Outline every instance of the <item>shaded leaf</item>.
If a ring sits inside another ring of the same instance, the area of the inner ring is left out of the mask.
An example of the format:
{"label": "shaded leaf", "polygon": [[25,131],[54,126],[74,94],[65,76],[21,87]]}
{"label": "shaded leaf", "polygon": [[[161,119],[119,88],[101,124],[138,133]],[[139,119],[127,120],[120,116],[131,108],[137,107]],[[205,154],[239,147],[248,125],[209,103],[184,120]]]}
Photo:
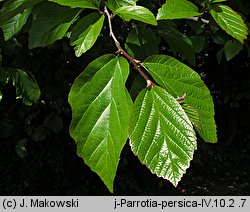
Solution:
{"label": "shaded leaf", "polygon": [[51,114],[47,116],[44,120],[44,126],[51,130],[51,131],[55,133],[59,133],[63,128],[63,121],[61,117],[55,113],[51,113]]}
{"label": "shaded leaf", "polygon": [[224,49],[224,51],[226,58],[227,61],[231,60],[232,58],[239,54],[239,52],[243,49],[243,45],[239,42],[235,40],[230,40],[226,42]]}
{"label": "shaded leaf", "polygon": [[129,130],[130,142],[134,154],[138,156],[141,162],[147,166],[150,170],[158,176],[169,180],[176,187],[181,178],[188,168],[193,157],[194,150],[196,150],[197,146],[195,133],[192,125],[182,108],[172,96],[167,91],[155,85],[151,90],[145,89],[140,93],[135,102],[132,110]]}
{"label": "shaded leaf", "polygon": [[41,93],[40,89],[35,79],[32,75],[27,73],[27,72],[20,69],[17,69],[14,79],[13,78],[13,83],[16,88],[16,93],[17,99],[23,99],[23,102],[27,105],[31,105],[39,100]]}
{"label": "shaded leaf", "polygon": [[85,8],[94,9],[98,9],[98,0],[49,0],[49,1],[57,3],[64,6],[68,6],[74,8]]}
{"label": "shaded leaf", "polygon": [[44,2],[36,6],[35,9],[36,18],[32,24],[32,26],[29,32],[29,48],[44,47],[51,44],[55,41],[64,37],[70,26],[76,19],[78,15],[79,11],[78,9],[71,9],[67,7],[63,7],[53,3]]}
{"label": "shaded leaf", "polygon": [[20,158],[24,158],[28,155],[26,147],[27,145],[27,139],[26,138],[19,141],[18,142],[15,148],[16,152]]}
{"label": "shaded leaf", "polygon": [[131,30],[126,40],[126,44],[125,45],[126,49],[130,55],[131,56],[135,58],[139,58],[142,60],[151,55],[159,52],[159,49],[160,37],[156,36],[152,29],[148,28],[147,29],[145,25],[139,24],[136,28]]}
{"label": "shaded leaf", "polygon": [[198,8],[192,3],[190,1],[184,0],[167,0],[165,4],[159,9],[157,16],[157,20],[170,19],[177,19],[186,18],[194,16],[198,16],[202,14],[198,12]]}
{"label": "shaded leaf", "polygon": [[224,33],[224,31],[221,31],[221,30],[217,32],[212,34],[211,35],[212,38],[215,43],[221,45],[225,45],[227,41],[231,38],[228,34]]}
{"label": "shaded leaf", "polygon": [[244,40],[247,39],[248,31],[248,29],[242,18],[239,14],[234,11],[229,7],[225,5],[221,4],[213,4],[211,5],[210,5],[209,9],[212,16],[219,26],[224,30],[230,35],[242,43],[244,43]]}
{"label": "shaded leaf", "polygon": [[44,127],[41,125],[39,125],[39,126],[33,129],[31,134],[31,138],[35,141],[37,142],[40,141],[44,140],[46,137],[46,133]]}
{"label": "shaded leaf", "polygon": [[7,22],[15,16],[22,12],[26,9],[31,7],[36,4],[44,0],[9,0],[7,1],[6,1],[0,11],[0,26],[1,26]]}
{"label": "shaded leaf", "polygon": [[217,60],[220,65],[223,55],[224,49],[224,47],[218,51],[217,54]]}
{"label": "shaded leaf", "polygon": [[139,74],[134,78],[133,82],[131,86],[130,93],[132,100],[135,100],[139,93],[145,88],[146,88],[147,85],[145,79]]}
{"label": "shaded leaf", "polygon": [[193,45],[193,50],[194,48],[195,53],[198,53],[202,51],[206,46],[206,39],[204,35],[199,35],[195,36],[191,36],[190,39]]}
{"label": "shaded leaf", "polygon": [[71,45],[75,46],[75,53],[78,58],[80,56],[92,47],[96,41],[101,31],[103,25],[104,19],[104,15],[101,15],[101,16],[97,13],[91,13],[80,20],[72,30],[71,39],[70,38]]}
{"label": "shaded leaf", "polygon": [[1,24],[2,31],[3,29],[4,37],[5,41],[9,40],[13,36],[20,31],[25,24],[31,12],[31,9],[27,9],[22,12],[24,13],[20,13],[15,16],[7,21],[2,25]]}
{"label": "shaded leaf", "polygon": [[78,155],[83,158],[86,164],[101,177],[105,184],[112,193],[113,190],[113,183],[119,160],[121,151],[128,137],[128,125],[130,110],[132,102],[125,87],[125,83],[129,73],[129,63],[123,58],[118,58],[113,55],[104,55],[90,63],[80,76],[75,81],[69,94],[69,102],[72,108],[73,118],[70,127],[70,133],[76,142]]}
{"label": "shaded leaf", "polygon": [[174,58],[168,56],[162,55],[157,56],[152,56],[146,59],[142,64],[147,70],[158,84],[167,90],[174,98],[185,96],[185,103],[191,106],[197,110],[200,115],[200,121],[201,125],[200,129],[194,125],[196,130],[203,139],[208,142],[217,142],[216,127],[214,117],[214,106],[212,98],[208,89],[197,73],[187,66]]}
{"label": "shaded leaf", "polygon": [[157,25],[157,22],[155,18],[153,13],[151,11],[144,7],[140,6],[123,6],[125,7],[121,7],[116,10],[115,13],[119,15],[122,19],[126,21],[130,21],[132,19],[144,22],[145,23],[153,25]]}
{"label": "shaded leaf", "polygon": [[195,53],[192,46],[192,42],[187,36],[180,32],[170,24],[166,22],[164,22],[160,24],[160,34],[164,39],[170,46],[172,51],[176,54],[176,52],[180,53],[183,57],[185,59],[192,65],[196,64],[195,63]]}

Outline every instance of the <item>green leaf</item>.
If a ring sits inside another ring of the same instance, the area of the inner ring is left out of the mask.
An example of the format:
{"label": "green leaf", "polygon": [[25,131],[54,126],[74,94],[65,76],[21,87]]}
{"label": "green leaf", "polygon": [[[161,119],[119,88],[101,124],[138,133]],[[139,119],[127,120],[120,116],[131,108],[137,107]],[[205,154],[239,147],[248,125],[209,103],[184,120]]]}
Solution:
{"label": "green leaf", "polygon": [[176,54],[176,52],[180,53],[184,59],[186,59],[191,65],[195,65],[195,52],[193,49],[192,42],[187,36],[180,32],[176,29],[170,24],[166,22],[162,22],[164,23],[160,23],[160,34],[169,45],[172,51]]}
{"label": "green leaf", "polygon": [[139,73],[134,79],[131,86],[130,93],[132,100],[135,100],[136,98],[143,89],[147,87],[147,85],[145,80]]}
{"label": "green leaf", "polygon": [[213,4],[208,7],[213,18],[221,28],[234,38],[241,42],[242,43],[244,43],[244,40],[247,39],[248,31],[248,29],[241,16],[229,7],[225,5],[221,4]]}
{"label": "green leaf", "polygon": [[224,47],[218,51],[216,57],[217,55],[217,60],[220,65],[223,55],[224,49]]}
{"label": "green leaf", "polygon": [[80,20],[72,30],[71,41],[70,39],[71,45],[75,46],[75,53],[78,58],[80,56],[92,47],[96,41],[101,31],[103,25],[104,19],[104,15],[101,15],[97,13],[91,13]]}
{"label": "green leaf", "polygon": [[121,7],[116,10],[115,13],[119,15],[122,19],[126,21],[130,21],[132,19],[144,22],[145,23],[153,25],[157,25],[157,22],[155,18],[153,13],[151,11],[144,7],[140,6],[123,6],[125,7]]}
{"label": "green leaf", "polygon": [[228,1],[229,0],[209,0],[209,1],[211,4],[216,3]]}
{"label": "green leaf", "polygon": [[33,140],[37,142],[40,141],[44,140],[46,137],[46,133],[44,127],[41,125],[39,125],[39,126],[32,130],[31,137]]}
{"label": "green leaf", "polygon": [[0,88],[0,103],[2,99],[2,93]]}
{"label": "green leaf", "polygon": [[193,157],[193,154],[197,147],[196,138],[191,122],[182,108],[172,96],[167,91],[155,85],[151,90],[145,89],[140,93],[135,102],[132,110],[129,131],[130,143],[134,154],[138,156],[141,162],[147,166],[150,170],[158,176],[169,180],[176,187],[181,178],[188,168]]}
{"label": "green leaf", "polygon": [[41,93],[40,89],[33,75],[29,74],[25,71],[18,69],[17,70],[15,76],[13,80],[13,83],[16,88],[16,91],[17,99],[22,98],[24,103],[27,105],[31,105],[39,100]]}
{"label": "green leaf", "polygon": [[195,53],[200,53],[206,46],[206,39],[204,35],[193,35],[195,36],[191,36],[190,39],[193,45],[193,50],[194,48]]}
{"label": "green leaf", "polygon": [[159,49],[160,37],[156,36],[152,29],[148,28],[147,29],[145,24],[139,24],[136,28],[131,30],[126,40],[126,44],[125,45],[126,49],[130,55],[131,56],[135,58],[140,58],[141,60],[146,58],[151,55],[159,52]]}
{"label": "green leaf", "polygon": [[8,0],[10,1],[6,1],[0,11],[0,26],[4,25],[5,23],[6,22],[7,22],[15,16],[22,12],[26,9],[33,6],[34,5],[44,0]]}
{"label": "green leaf", "polygon": [[121,7],[128,6],[136,6],[136,4],[137,0],[108,0],[106,4],[107,7],[113,11],[111,12],[115,13],[116,10]]}
{"label": "green leaf", "polygon": [[70,26],[74,22],[77,17],[79,13],[79,9],[72,9],[65,7],[60,6],[56,4],[44,2],[40,4],[35,7],[35,13],[37,17],[33,23],[31,28],[29,32],[29,48],[44,47],[51,44],[55,41],[64,37]]}
{"label": "green leaf", "polygon": [[[214,117],[214,107],[212,98],[208,89],[197,73],[187,66],[174,58],[168,56],[162,55],[157,56],[152,56],[145,60],[142,64],[157,83],[168,91],[170,94],[176,98],[185,96],[185,103],[189,105],[199,112],[201,127],[197,128],[195,123],[193,123],[197,131],[202,138],[207,142],[217,142],[216,127]],[[190,117],[191,121],[193,119]]]}
{"label": "green leaf", "polygon": [[77,153],[92,170],[97,173],[111,192],[113,192],[113,183],[119,160],[121,151],[126,142],[128,135],[128,128],[129,116],[132,105],[131,99],[125,87],[125,83],[129,73],[129,63],[123,58],[118,58],[113,55],[104,55],[90,63],[80,76],[77,78],[72,86],[69,96],[69,102],[72,108],[73,118],[70,127],[70,133],[76,142],[77,144]]}
{"label": "green leaf", "polygon": [[230,40],[225,44],[224,51],[226,58],[227,61],[231,60],[232,58],[239,54],[239,52],[243,49],[243,45],[239,42],[235,40]]}
{"label": "green leaf", "polygon": [[61,117],[55,113],[51,113],[51,114],[47,116],[44,120],[44,126],[45,126],[53,132],[55,133],[59,133],[63,128],[63,121]]}
{"label": "green leaf", "polygon": [[225,32],[221,30],[217,32],[212,34],[211,35],[212,38],[215,43],[221,45],[225,45],[227,41],[231,39],[231,36],[227,35],[229,34],[223,33]]}
{"label": "green leaf", "polygon": [[159,9],[157,16],[157,20],[170,19],[177,19],[186,18],[194,16],[198,16],[202,14],[198,12],[198,8],[192,3],[186,0],[167,0],[165,4]]}
{"label": "green leaf", "polygon": [[57,3],[64,6],[68,6],[74,8],[85,8],[94,9],[98,9],[98,1],[96,0],[49,0],[49,1]]}
{"label": "green leaf", "polygon": [[198,110],[192,106],[188,104],[184,103],[181,104],[181,105],[185,112],[188,116],[190,120],[196,129],[201,129],[201,125],[200,114]]}
{"label": "green leaf", "polygon": [[15,148],[16,152],[20,158],[24,158],[28,155],[26,147],[27,145],[27,139],[26,138],[19,141],[18,142]]}
{"label": "green leaf", "polygon": [[4,35],[5,41],[9,40],[13,36],[20,31],[25,24],[31,12],[31,8],[24,10],[23,13],[20,13],[13,17],[7,21],[2,25],[0,27],[2,28]]}

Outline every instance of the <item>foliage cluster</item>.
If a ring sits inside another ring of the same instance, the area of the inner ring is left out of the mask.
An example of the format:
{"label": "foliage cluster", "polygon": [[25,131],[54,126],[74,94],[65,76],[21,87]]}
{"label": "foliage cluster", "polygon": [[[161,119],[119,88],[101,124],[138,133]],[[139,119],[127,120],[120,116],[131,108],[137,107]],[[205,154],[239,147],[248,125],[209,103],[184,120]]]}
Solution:
{"label": "foliage cluster", "polygon": [[[214,106],[210,92],[202,80],[199,74],[179,60],[184,61],[194,68],[197,63],[197,56],[213,42],[221,47],[217,54],[217,59],[220,63],[223,57],[228,61],[247,48],[248,23],[244,20],[244,16],[231,9],[230,4],[247,14],[247,8],[243,6],[245,1],[205,0],[197,0],[189,1],[185,0],[149,1],[125,0],[117,1],[77,0],[73,1],[55,0],[8,0],[3,2],[0,12],[0,25],[4,38],[1,42],[0,54],[9,55],[20,46],[20,37],[28,33],[28,46],[31,52],[43,47],[53,48],[57,40],[66,38],[74,48],[76,58],[84,55],[92,48],[99,57],[87,65],[85,69],[76,79],[71,88],[68,99],[72,109],[72,121],[70,127],[70,133],[76,142],[78,154],[91,169],[97,173],[111,192],[121,152],[128,138],[133,152],[150,170],[158,176],[167,179],[176,186],[188,167],[197,147],[196,132],[205,142],[217,143],[216,127],[214,119]],[[0,60],[0,101],[2,97],[1,90],[11,82],[16,89],[16,97],[23,100],[25,105],[44,104],[39,96],[43,95],[32,71],[18,67],[9,65],[7,57]],[[59,133],[63,127],[63,122],[59,115],[61,106],[54,105],[56,110],[48,115],[44,120],[43,124],[31,129],[29,127],[30,122],[37,119],[40,115],[32,113],[32,117],[27,117],[26,133],[35,141],[44,140],[47,132]],[[16,148],[19,155],[24,158],[26,151],[27,137],[18,142]],[[104,49],[107,44],[111,50],[112,40],[117,49],[112,50],[117,54],[112,54]],[[106,45],[102,48],[98,47],[102,42]],[[178,60],[165,54],[174,55]]]}

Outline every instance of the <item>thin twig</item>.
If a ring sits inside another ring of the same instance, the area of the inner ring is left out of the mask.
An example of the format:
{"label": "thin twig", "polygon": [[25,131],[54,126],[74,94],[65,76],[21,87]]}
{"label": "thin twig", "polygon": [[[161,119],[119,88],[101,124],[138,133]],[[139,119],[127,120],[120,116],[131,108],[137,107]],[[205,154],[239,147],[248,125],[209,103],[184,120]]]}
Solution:
{"label": "thin twig", "polygon": [[119,42],[116,38],[114,34],[112,29],[112,25],[111,20],[112,18],[108,11],[107,7],[105,5],[104,9],[104,13],[107,15],[109,26],[110,35],[114,41],[116,46],[118,50],[118,52],[121,47]]}
{"label": "thin twig", "polygon": [[205,24],[209,24],[210,23],[209,20],[204,19],[199,17],[188,17],[187,19],[195,21],[199,21],[200,20]]}
{"label": "thin twig", "polygon": [[104,8],[104,12],[106,15],[108,19],[110,35],[114,41],[115,44],[117,48],[119,53],[125,56],[133,65],[138,71],[145,80],[146,80],[147,84],[147,88],[151,88],[156,85],[143,71],[140,67],[139,63],[128,54],[125,50],[121,48],[121,46],[119,42],[116,38],[113,32],[111,18],[112,20],[112,16],[110,15],[108,10],[106,6]]}

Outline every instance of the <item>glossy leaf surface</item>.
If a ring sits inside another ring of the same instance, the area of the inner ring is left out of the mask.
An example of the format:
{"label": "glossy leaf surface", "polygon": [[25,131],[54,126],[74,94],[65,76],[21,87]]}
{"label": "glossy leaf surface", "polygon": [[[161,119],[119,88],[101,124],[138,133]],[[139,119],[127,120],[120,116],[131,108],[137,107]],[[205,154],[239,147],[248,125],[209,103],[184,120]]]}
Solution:
{"label": "glossy leaf surface", "polygon": [[194,16],[199,16],[200,14],[198,11],[198,9],[194,4],[189,1],[185,0],[167,0],[165,4],[159,9],[157,16],[157,20],[170,19],[177,19],[186,18]]}
{"label": "glossy leaf surface", "polygon": [[[152,56],[145,60],[142,64],[147,70],[158,84],[164,88],[172,95],[176,98],[179,97],[185,97],[184,103],[188,104],[198,111],[200,118],[200,128],[197,127],[195,123],[193,123],[196,129],[199,134],[205,141],[210,142],[217,142],[216,127],[214,117],[214,107],[212,98],[208,89],[197,73],[187,66],[174,58],[168,56],[162,55],[157,56]],[[193,119],[190,117],[191,121]]]}
{"label": "glossy leaf surface", "polygon": [[109,0],[106,2],[106,6],[112,10],[113,12],[114,13],[118,8],[126,6],[136,6],[136,2],[139,0]]}
{"label": "glossy leaf surface", "polygon": [[135,102],[132,111],[129,130],[130,142],[134,154],[138,156],[141,162],[147,166],[150,170],[158,176],[169,180],[173,185],[177,186],[178,183],[188,167],[193,157],[193,154],[197,147],[195,132],[194,132],[192,124],[182,108],[172,96],[167,91],[155,85],[151,90],[145,89],[140,93]]}
{"label": "glossy leaf surface", "polygon": [[157,22],[155,18],[153,13],[148,9],[144,7],[140,6],[126,6],[119,8],[114,12],[117,14],[123,19],[126,21],[130,21],[132,19],[136,20],[149,24],[153,25],[157,25]]}
{"label": "glossy leaf surface", "polygon": [[31,9],[27,9],[22,12],[24,13],[20,13],[10,19],[4,23],[0,26],[2,28],[4,35],[5,41],[9,40],[13,36],[17,33],[19,32],[26,22],[31,12]]}
{"label": "glossy leaf surface", "polygon": [[234,11],[229,7],[225,5],[221,4],[211,4],[209,8],[211,14],[214,19],[221,28],[234,38],[236,39],[242,43],[244,43],[244,41],[247,37],[248,33],[248,29],[242,18],[239,14]]}
{"label": "glossy leaf surface", "polygon": [[44,47],[51,44],[55,41],[59,39],[63,38],[66,33],[71,25],[75,20],[78,15],[79,11],[78,9],[71,9],[67,7],[63,7],[54,3],[49,3],[45,2],[36,6],[34,12],[37,17],[33,23],[31,28],[29,32],[29,48]]}
{"label": "glossy leaf surface", "polygon": [[57,3],[64,6],[68,6],[74,8],[83,8],[98,9],[98,0],[49,0],[49,1]]}
{"label": "glossy leaf surface", "polygon": [[75,46],[75,53],[78,58],[80,56],[92,47],[96,41],[101,31],[103,25],[104,19],[104,15],[101,15],[97,13],[91,13],[85,17],[80,20],[72,30],[71,40],[71,45]]}
{"label": "glossy leaf surface", "polygon": [[69,101],[72,108],[73,118],[70,127],[70,133],[76,142],[78,155],[83,158],[86,164],[95,172],[99,175],[111,192],[113,191],[113,183],[116,173],[121,151],[128,137],[128,128],[129,116],[132,104],[132,102],[125,87],[125,82],[129,73],[129,63],[123,58],[118,58],[113,55],[105,55],[90,63],[80,76],[77,78],[72,86],[69,96]]}

